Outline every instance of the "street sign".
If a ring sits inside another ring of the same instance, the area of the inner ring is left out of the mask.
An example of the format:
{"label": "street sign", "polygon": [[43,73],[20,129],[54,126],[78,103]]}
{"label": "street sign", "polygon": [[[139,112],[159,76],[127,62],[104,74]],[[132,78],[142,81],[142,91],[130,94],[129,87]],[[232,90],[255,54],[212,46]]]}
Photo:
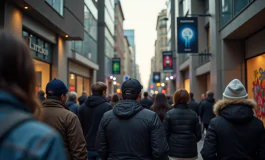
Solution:
{"label": "street sign", "polygon": [[160,73],[161,72],[153,72],[153,82],[155,83],[159,83],[161,80],[160,76],[161,78]]}
{"label": "street sign", "polygon": [[119,58],[113,58],[112,61],[112,73],[115,74],[120,74],[120,68],[121,70],[120,66],[120,63],[121,59]]}
{"label": "street sign", "polygon": [[198,53],[198,18],[196,17],[178,17],[177,20],[177,29],[178,53]]}
{"label": "street sign", "polygon": [[124,76],[123,79],[123,81],[125,81],[129,80],[130,77],[128,76]]}

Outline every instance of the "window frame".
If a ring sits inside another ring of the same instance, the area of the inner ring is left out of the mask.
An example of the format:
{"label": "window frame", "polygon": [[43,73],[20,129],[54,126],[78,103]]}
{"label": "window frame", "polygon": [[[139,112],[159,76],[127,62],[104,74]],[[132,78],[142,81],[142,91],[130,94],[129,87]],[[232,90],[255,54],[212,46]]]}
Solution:
{"label": "window frame", "polygon": [[[52,8],[52,9],[56,11],[56,13],[57,13],[61,16],[63,17],[64,15],[64,7],[65,1],[63,0],[59,0],[61,1],[61,5],[60,8],[62,11],[61,12],[56,9],[53,4],[54,3],[50,4],[51,3],[47,0],[44,1]],[[53,1],[54,0],[52,0],[52,1]]]}

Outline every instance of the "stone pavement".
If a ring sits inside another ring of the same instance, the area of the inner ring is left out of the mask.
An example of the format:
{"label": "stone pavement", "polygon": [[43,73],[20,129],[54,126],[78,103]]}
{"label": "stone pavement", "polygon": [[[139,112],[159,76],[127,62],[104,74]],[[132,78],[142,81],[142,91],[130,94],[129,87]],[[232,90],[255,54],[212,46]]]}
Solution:
{"label": "stone pavement", "polygon": [[197,143],[198,149],[198,159],[196,160],[203,160],[203,158],[201,156],[200,152],[203,146],[203,141],[204,143],[203,138],[201,141]]}

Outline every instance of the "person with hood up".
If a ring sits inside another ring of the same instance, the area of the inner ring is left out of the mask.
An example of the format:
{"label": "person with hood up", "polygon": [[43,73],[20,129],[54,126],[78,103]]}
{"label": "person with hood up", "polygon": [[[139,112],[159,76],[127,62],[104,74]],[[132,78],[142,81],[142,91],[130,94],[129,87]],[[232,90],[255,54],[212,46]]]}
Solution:
{"label": "person with hood up", "polygon": [[78,112],[80,106],[76,103],[77,97],[77,93],[75,92],[70,92],[68,95],[68,101],[66,102],[66,106],[70,108],[69,109],[79,117]]}
{"label": "person with hood up", "polygon": [[124,100],[117,104],[112,111],[105,113],[102,119],[100,124],[96,142],[97,150],[102,160],[126,159],[127,160],[131,159],[132,160],[150,160],[167,158],[168,146],[165,134],[162,123],[156,113],[148,109],[144,109],[140,103],[142,86],[138,80],[130,78],[121,85],[122,95]]}
{"label": "person with hood up", "polygon": [[212,120],[208,129],[201,154],[204,160],[258,160],[265,160],[265,134],[263,125],[262,121],[257,118],[253,116],[253,110],[257,105],[255,101],[251,99],[248,99],[248,95],[244,86],[238,79],[233,79],[228,85],[225,90],[223,94],[223,100],[218,101],[214,106],[214,113],[218,116]]}
{"label": "person with hood up", "polygon": [[107,91],[107,87],[105,83],[101,82],[96,82],[98,83],[93,84],[91,88],[92,92],[92,96],[89,96],[85,102],[80,106],[79,113],[79,117],[83,131],[86,141],[86,147],[88,151],[88,159],[91,160],[95,160],[99,158],[99,157],[96,151],[95,144],[96,137],[100,122],[101,118],[102,118],[104,113],[112,109],[111,105],[105,99]]}
{"label": "person with hood up", "polygon": [[85,91],[83,91],[82,94],[83,95],[78,98],[79,105],[82,105],[85,101],[87,98],[87,92]]}
{"label": "person with hood up", "polygon": [[214,93],[210,91],[207,91],[207,98],[203,101],[201,102],[200,107],[201,112],[200,110],[200,112],[201,120],[203,124],[203,125],[206,130],[207,131],[209,123],[210,123],[211,119],[213,119],[215,116],[213,112],[213,107],[215,103],[215,99],[212,97],[214,97]]}
{"label": "person with hood up", "polygon": [[47,99],[42,102],[42,115],[43,121],[57,130],[61,135],[64,142],[66,152],[68,153],[68,160],[87,160],[87,151],[85,145],[85,140],[83,135],[81,126],[77,116],[72,112],[70,110],[65,104],[67,99],[68,88],[66,86],[61,80],[57,79],[52,79],[46,86],[46,91]]}

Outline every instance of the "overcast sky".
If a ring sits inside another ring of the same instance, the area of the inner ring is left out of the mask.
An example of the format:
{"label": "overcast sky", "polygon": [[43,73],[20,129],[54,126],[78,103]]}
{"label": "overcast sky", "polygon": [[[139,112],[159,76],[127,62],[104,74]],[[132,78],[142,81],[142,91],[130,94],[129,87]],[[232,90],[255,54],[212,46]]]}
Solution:
{"label": "overcast sky", "polygon": [[147,88],[150,74],[151,66],[151,59],[154,55],[155,48],[154,45],[156,38],[156,23],[157,17],[159,13],[162,9],[166,9],[166,0],[121,0],[121,2],[125,18],[124,25],[124,29],[135,29],[135,34],[136,56],[136,63],[139,64],[143,84],[145,89]]}

